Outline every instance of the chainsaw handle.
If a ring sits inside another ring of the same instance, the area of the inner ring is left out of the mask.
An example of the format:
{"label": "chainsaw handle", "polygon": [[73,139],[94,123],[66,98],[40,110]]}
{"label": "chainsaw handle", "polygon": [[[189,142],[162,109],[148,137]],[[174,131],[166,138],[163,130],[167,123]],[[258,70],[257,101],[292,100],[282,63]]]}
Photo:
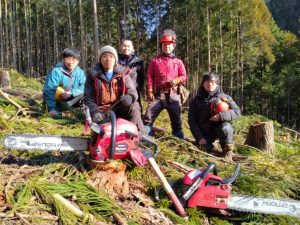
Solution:
{"label": "chainsaw handle", "polygon": [[214,162],[210,162],[205,170],[201,172],[203,173],[200,174],[200,177],[203,179],[208,175],[210,171],[214,169],[214,171],[216,171],[215,166],[216,168],[216,164]]}
{"label": "chainsaw handle", "polygon": [[158,151],[158,147],[157,143],[152,140],[152,139],[147,136],[141,134],[140,136],[141,140],[146,142],[150,144],[154,147],[154,151],[153,152],[155,157],[157,155]]}
{"label": "chainsaw handle", "polygon": [[116,116],[114,112],[110,110],[109,111],[105,113],[108,114],[109,118],[111,122],[111,138],[109,152],[109,159],[111,159],[111,161],[114,157],[115,151],[116,135],[116,128],[117,130],[116,123]]}
{"label": "chainsaw handle", "polygon": [[237,163],[235,171],[233,175],[234,176],[232,176],[228,178],[226,178],[220,181],[221,184],[229,184],[233,183],[236,179],[238,175],[240,168],[240,163]]}

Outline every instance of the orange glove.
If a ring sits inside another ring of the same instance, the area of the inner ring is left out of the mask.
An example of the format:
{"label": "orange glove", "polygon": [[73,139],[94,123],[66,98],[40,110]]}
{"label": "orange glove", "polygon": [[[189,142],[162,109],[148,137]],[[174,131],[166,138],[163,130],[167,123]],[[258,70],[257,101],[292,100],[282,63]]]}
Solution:
{"label": "orange glove", "polygon": [[181,79],[179,78],[175,78],[177,79],[170,80],[169,83],[170,85],[168,86],[172,87],[176,86],[181,83]]}

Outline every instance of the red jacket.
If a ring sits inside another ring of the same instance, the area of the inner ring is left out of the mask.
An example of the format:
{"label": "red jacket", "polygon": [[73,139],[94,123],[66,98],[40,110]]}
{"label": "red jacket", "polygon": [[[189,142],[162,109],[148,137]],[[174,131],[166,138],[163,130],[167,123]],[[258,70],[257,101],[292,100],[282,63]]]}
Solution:
{"label": "red jacket", "polygon": [[167,82],[174,79],[179,78],[181,82],[179,83],[183,83],[187,80],[187,76],[186,72],[185,67],[182,61],[174,56],[157,55],[150,63],[149,62],[147,77],[147,84],[148,90],[153,90],[155,94],[156,93],[160,92],[166,85]]}

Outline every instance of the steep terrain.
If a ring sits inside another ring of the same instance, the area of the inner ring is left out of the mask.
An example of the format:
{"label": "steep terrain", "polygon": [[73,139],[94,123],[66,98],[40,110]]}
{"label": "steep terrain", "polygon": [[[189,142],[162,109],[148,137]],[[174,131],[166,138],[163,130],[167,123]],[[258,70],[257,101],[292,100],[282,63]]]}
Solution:
{"label": "steep terrain", "polygon": [[[159,184],[159,180],[149,165],[144,168],[135,167],[131,162],[127,161],[115,163],[116,168],[112,174],[116,184],[120,181],[119,186],[109,189],[101,183],[107,174],[90,168],[88,157],[88,152],[80,153],[51,152],[31,151],[32,152],[6,150],[0,144],[0,224],[300,224],[300,220],[292,217],[232,212],[228,215],[197,209],[188,209],[189,219],[185,220],[176,215],[175,211],[165,195],[161,195],[161,202],[156,202],[154,198],[154,190]],[[276,150],[271,156],[257,149],[248,147],[243,145],[250,123],[268,120],[258,115],[253,115],[242,117],[234,123],[235,131],[235,139],[237,144],[236,153],[244,157],[241,161],[241,173],[237,180],[232,186],[234,194],[289,198],[299,200],[300,176],[300,141],[290,137],[280,124],[274,122],[276,141]],[[1,143],[5,134],[14,133],[31,133],[65,135],[78,137],[82,136],[83,126],[83,115],[77,111],[70,111],[61,119],[53,120],[44,112],[39,95],[42,85],[33,79],[27,79],[11,70],[11,75],[14,82],[12,89],[21,93],[8,95],[23,108],[19,109],[5,98],[0,97],[0,127],[2,131],[0,135]],[[171,136],[168,117],[165,111],[159,118],[157,125],[168,130],[163,134],[158,135],[155,139],[159,146],[159,152],[156,159],[167,179],[173,180],[183,176],[183,165],[194,168],[204,168],[210,162],[216,162],[221,177],[229,177],[233,172],[236,164],[206,153],[189,142],[180,140]],[[185,133],[191,138],[186,121],[186,112],[184,112]],[[66,199],[76,210],[71,210],[60,198]]]}

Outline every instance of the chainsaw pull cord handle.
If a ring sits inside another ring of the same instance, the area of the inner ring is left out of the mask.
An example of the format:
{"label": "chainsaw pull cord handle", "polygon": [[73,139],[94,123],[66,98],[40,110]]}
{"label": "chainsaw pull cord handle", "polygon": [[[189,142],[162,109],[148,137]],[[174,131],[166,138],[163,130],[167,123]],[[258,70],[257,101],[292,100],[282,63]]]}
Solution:
{"label": "chainsaw pull cord handle", "polygon": [[109,152],[109,159],[111,159],[111,161],[114,157],[115,151],[116,135],[116,128],[117,130],[116,123],[116,116],[114,112],[110,110],[110,111],[107,112],[108,115],[110,119],[111,123],[111,138]]}
{"label": "chainsaw pull cord handle", "polygon": [[201,173],[197,179],[192,185],[185,193],[182,197],[183,201],[187,201],[192,195],[199,187],[201,184],[204,178],[208,175],[211,170],[215,168],[216,164],[212,162],[210,162],[205,170],[201,172]]}
{"label": "chainsaw pull cord handle", "polygon": [[147,136],[143,135],[140,135],[141,140],[146,142],[150,144],[154,147],[154,151],[153,152],[155,157],[157,155],[158,151],[158,147],[157,143],[152,140],[152,139]]}
{"label": "chainsaw pull cord handle", "polygon": [[234,175],[228,178],[226,178],[220,181],[221,184],[229,184],[233,183],[236,179],[239,173],[240,167],[240,163],[237,163],[234,174],[232,174]]}

